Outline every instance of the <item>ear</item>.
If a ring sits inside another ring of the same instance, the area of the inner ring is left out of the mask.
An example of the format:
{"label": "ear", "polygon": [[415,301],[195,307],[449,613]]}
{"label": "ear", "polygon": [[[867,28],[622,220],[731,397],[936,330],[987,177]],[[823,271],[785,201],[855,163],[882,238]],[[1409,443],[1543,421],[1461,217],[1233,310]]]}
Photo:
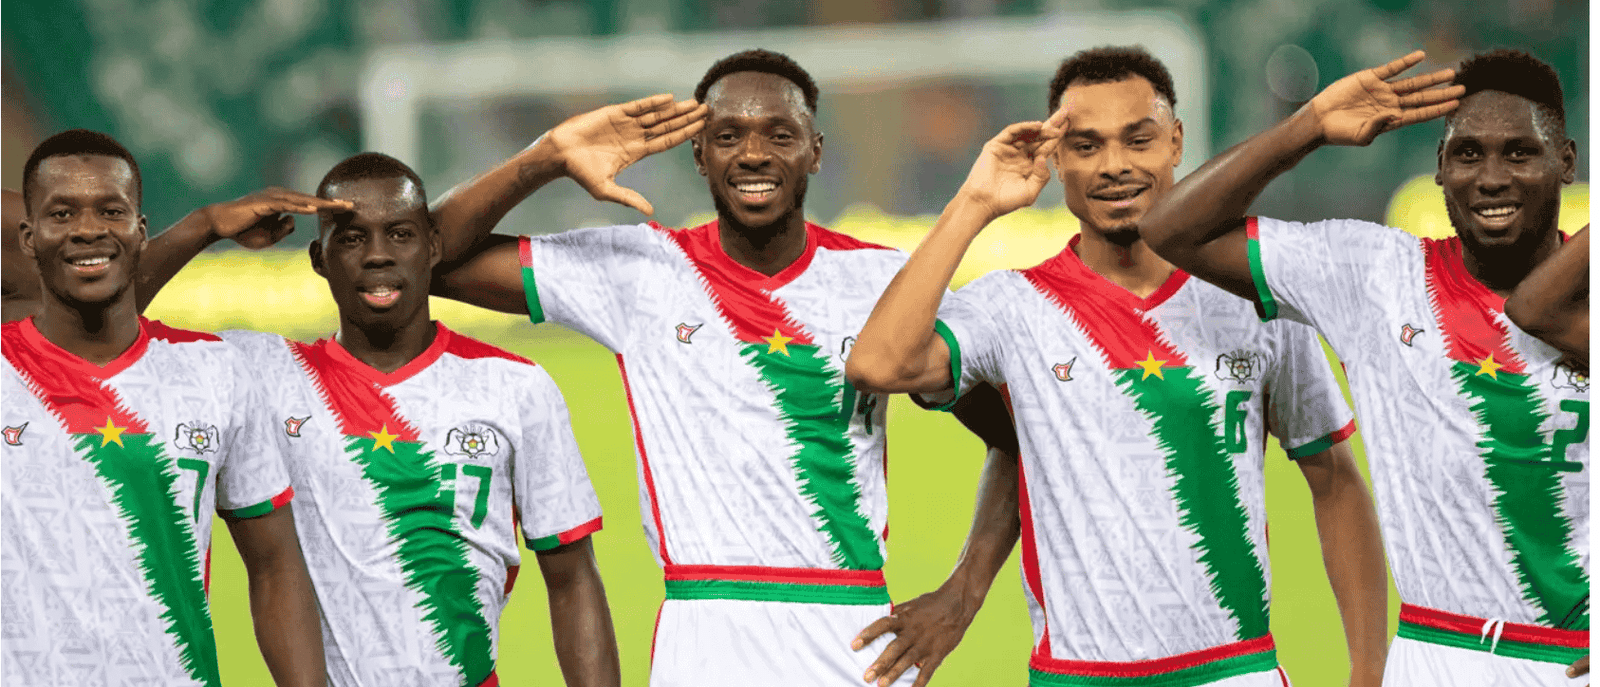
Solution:
{"label": "ear", "polygon": [[1436,172],[1433,178],[1436,185],[1442,186],[1442,168],[1444,160],[1443,153],[1443,142],[1442,138],[1437,145],[1436,154]]}
{"label": "ear", "polygon": [[808,174],[815,174],[819,173],[823,154],[823,142],[824,136],[821,132],[817,132],[812,145],[813,161]]}
{"label": "ear", "polygon": [[320,239],[312,241],[308,246],[308,252],[313,271],[324,278],[327,277],[324,261],[323,249]]}
{"label": "ear", "polygon": [[1172,141],[1174,149],[1174,154],[1172,162],[1174,169],[1182,164],[1183,154],[1184,131],[1182,121],[1175,119],[1172,137]]}
{"label": "ear", "polygon": [[440,263],[442,259],[442,238],[439,232],[430,226],[429,237],[430,263],[430,271]]}
{"label": "ear", "polygon": [[149,240],[147,218],[141,214],[138,218],[137,224],[140,236],[140,248],[141,254],[148,246]]}
{"label": "ear", "polygon": [[1563,173],[1562,180],[1563,184],[1574,184],[1577,159],[1575,143],[1572,139],[1568,138],[1561,151],[1560,159],[1563,165]]}
{"label": "ear", "polygon": [[702,176],[706,176],[707,172],[703,159],[702,143],[701,136],[698,135],[690,139],[692,153],[692,157],[698,173]]}
{"label": "ear", "polygon": [[29,219],[23,219],[19,224],[18,232],[19,246],[21,253],[31,259],[36,259],[36,253],[32,241],[34,232]]}

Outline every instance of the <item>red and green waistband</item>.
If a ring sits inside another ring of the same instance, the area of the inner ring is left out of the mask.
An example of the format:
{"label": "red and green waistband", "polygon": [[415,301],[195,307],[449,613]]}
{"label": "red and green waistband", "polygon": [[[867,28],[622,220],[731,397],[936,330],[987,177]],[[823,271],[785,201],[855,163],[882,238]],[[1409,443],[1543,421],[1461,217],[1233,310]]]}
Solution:
{"label": "red and green waistband", "polygon": [[674,600],[733,599],[755,601],[847,605],[886,605],[891,603],[882,570],[840,570],[751,566],[685,565],[668,565],[664,567],[666,599]]}
{"label": "red and green waistband", "polygon": [[1273,637],[1269,634],[1253,639],[1163,658],[1128,662],[1064,660],[1043,656],[1036,652],[1030,660],[1030,687],[1133,687],[1188,687],[1205,684],[1239,675],[1274,670],[1278,665]]}
{"label": "red and green waistband", "polygon": [[1400,611],[1398,636],[1429,643],[1488,652],[1509,657],[1568,665],[1589,653],[1589,631],[1567,630],[1478,618],[1404,603]]}

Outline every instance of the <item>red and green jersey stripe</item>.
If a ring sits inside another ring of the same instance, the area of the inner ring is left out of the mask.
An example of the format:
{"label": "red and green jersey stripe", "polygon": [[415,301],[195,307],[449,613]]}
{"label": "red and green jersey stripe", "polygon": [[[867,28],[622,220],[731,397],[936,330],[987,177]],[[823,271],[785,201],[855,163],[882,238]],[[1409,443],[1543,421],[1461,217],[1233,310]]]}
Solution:
{"label": "red and green jersey stripe", "polygon": [[[345,438],[345,454],[361,468],[363,476],[377,493],[377,502],[389,536],[397,547],[396,557],[405,579],[405,586],[419,594],[424,619],[432,627],[439,652],[463,673],[463,685],[476,685],[493,675],[495,663],[489,625],[477,590],[483,574],[467,559],[467,543],[455,518],[456,464],[439,460],[419,439],[415,425],[400,415],[392,397],[348,361],[338,360],[330,353],[332,342],[322,341],[314,345],[292,344],[294,355],[339,423]],[[445,346],[445,332],[440,333],[435,346]]]}
{"label": "red and green jersey stripe", "polygon": [[881,570],[834,570],[749,566],[669,565],[664,568],[666,598],[682,600],[726,599],[758,601],[844,605],[888,605],[890,600]]}
{"label": "red and green jersey stripe", "polygon": [[1204,375],[1188,365],[1187,359],[1144,312],[1178,292],[1188,275],[1178,272],[1150,298],[1140,299],[1101,278],[1078,261],[1070,249],[1050,261],[1022,273],[1033,286],[1066,314],[1100,351],[1123,393],[1133,400],[1137,409],[1152,423],[1152,437],[1165,455],[1180,525],[1199,539],[1195,545],[1198,560],[1209,573],[1211,593],[1218,603],[1238,624],[1237,637],[1242,640],[1267,635],[1269,599],[1265,572],[1249,534],[1249,523],[1232,457],[1217,422],[1222,412],[1213,391],[1203,383]]}
{"label": "red and green jersey stripe", "polygon": [[1419,641],[1497,654],[1517,658],[1568,665],[1590,654],[1588,630],[1567,630],[1513,623],[1497,622],[1404,603],[1400,611],[1398,636]]}
{"label": "red and green jersey stripe", "polygon": [[1540,624],[1568,629],[1587,629],[1590,621],[1587,606],[1589,577],[1569,544],[1575,530],[1570,518],[1562,512],[1562,474],[1582,469],[1582,464],[1552,454],[1553,433],[1539,430],[1549,416],[1538,385],[1527,373],[1525,362],[1510,347],[1508,330],[1501,321],[1505,301],[1466,273],[1458,237],[1445,240],[1425,240],[1427,283],[1436,318],[1459,392],[1469,399],[1481,430],[1477,445],[1485,462],[1485,476],[1494,494],[1493,504],[1524,598],[1538,610]]}
{"label": "red and green jersey stripe", "polygon": [[1216,682],[1235,676],[1275,670],[1278,666],[1273,638],[1269,634],[1259,637],[1209,649],[1158,659],[1124,662],[1079,661],[1044,658],[1036,655],[1030,660],[1030,687],[1192,687]]}
{"label": "red and green jersey stripe", "polygon": [[[539,552],[547,551],[579,540],[601,529],[602,525],[602,518],[597,517],[592,520],[566,531],[538,538],[525,538],[529,549]],[[509,591],[510,581],[507,585]]]}

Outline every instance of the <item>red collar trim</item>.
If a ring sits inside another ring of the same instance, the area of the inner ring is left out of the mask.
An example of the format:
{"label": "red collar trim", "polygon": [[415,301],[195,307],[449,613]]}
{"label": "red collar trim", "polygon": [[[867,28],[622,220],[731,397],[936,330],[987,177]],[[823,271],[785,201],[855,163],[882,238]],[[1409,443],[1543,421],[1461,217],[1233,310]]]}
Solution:
{"label": "red collar trim", "polygon": [[1087,285],[1107,293],[1113,298],[1130,302],[1140,310],[1149,311],[1159,306],[1178,292],[1188,282],[1190,274],[1176,267],[1162,285],[1148,296],[1141,298],[1119,285],[1111,281],[1085,264],[1075,250],[1081,239],[1081,233],[1073,236],[1061,254],[1051,261],[1059,260],[1064,263],[1063,267],[1082,271]]}
{"label": "red collar trim", "polygon": [[395,385],[403,382],[430,366],[441,357],[450,343],[453,333],[441,322],[435,321],[436,331],[435,339],[423,352],[401,367],[390,373],[385,373],[358,359],[339,343],[336,336],[332,336],[322,342],[328,352],[330,358],[348,367],[361,377],[377,385],[384,387]]}
{"label": "red collar trim", "polygon": [[689,231],[705,232],[703,239],[709,244],[702,252],[702,258],[724,270],[731,276],[758,289],[770,292],[783,287],[805,272],[814,258],[819,242],[819,227],[809,222],[805,223],[806,241],[802,254],[775,275],[769,276],[752,269],[736,261],[727,254],[720,241],[719,219]]}
{"label": "red collar trim", "polygon": [[29,316],[17,324],[25,342],[48,357],[56,359],[74,371],[99,380],[105,380],[115,376],[139,360],[147,350],[150,339],[145,318],[140,317],[138,334],[134,342],[124,351],[115,358],[104,365],[97,365],[70,352],[47,339],[37,328],[34,322],[34,316]]}

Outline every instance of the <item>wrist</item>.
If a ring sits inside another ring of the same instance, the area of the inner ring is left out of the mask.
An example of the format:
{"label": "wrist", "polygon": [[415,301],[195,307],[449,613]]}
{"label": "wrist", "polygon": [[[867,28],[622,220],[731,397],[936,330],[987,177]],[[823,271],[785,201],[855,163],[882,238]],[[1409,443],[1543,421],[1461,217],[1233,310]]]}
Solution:
{"label": "wrist", "polygon": [[207,205],[193,212],[179,224],[167,230],[168,233],[190,224],[190,219],[199,220],[193,223],[198,227],[194,231],[199,235],[195,237],[202,249],[208,247],[224,238],[219,231],[215,205]]}
{"label": "wrist", "polygon": [[982,194],[963,187],[947,205],[945,211],[952,219],[965,220],[967,224],[973,224],[974,234],[1003,214],[995,211],[991,202],[984,198]]}
{"label": "wrist", "polygon": [[1283,125],[1294,140],[1296,147],[1319,147],[1327,142],[1327,138],[1323,120],[1317,106],[1317,101],[1309,101],[1284,121]]}
{"label": "wrist", "polygon": [[552,140],[551,132],[547,131],[517,155],[517,162],[524,175],[532,175],[552,178],[565,175],[567,171],[566,159],[562,151]]}

